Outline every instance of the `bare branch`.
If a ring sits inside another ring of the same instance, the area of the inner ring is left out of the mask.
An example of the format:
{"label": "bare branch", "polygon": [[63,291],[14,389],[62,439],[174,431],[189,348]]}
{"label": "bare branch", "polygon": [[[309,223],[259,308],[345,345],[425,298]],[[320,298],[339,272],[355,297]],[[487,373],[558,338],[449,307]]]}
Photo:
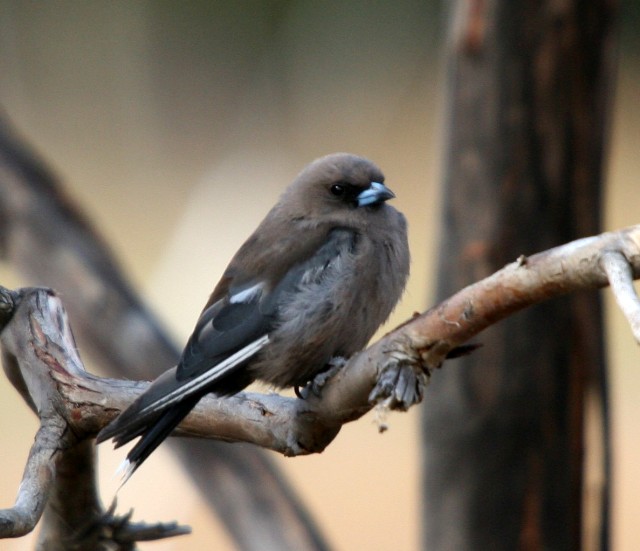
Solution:
{"label": "bare branch", "polygon": [[430,367],[438,366],[446,353],[456,346],[472,337],[490,325],[528,306],[575,291],[600,288],[608,285],[608,278],[601,264],[602,255],[611,251],[617,251],[626,258],[634,279],[640,277],[640,226],[632,226],[621,230],[578,240],[528,257],[522,256],[506,267],[481,281],[467,287],[424,314],[413,320],[405,328],[405,332],[417,350],[424,350],[423,358]]}
{"label": "bare branch", "polygon": [[603,268],[607,274],[613,293],[619,306],[629,323],[633,334],[637,342],[640,344],[640,299],[637,294],[633,285],[634,272],[628,260],[624,255],[617,251],[606,251],[602,257],[602,264]]}
{"label": "bare branch", "polygon": [[94,443],[87,439],[61,452],[55,464],[55,478],[48,500],[38,540],[38,549],[45,549],[49,551],[80,551],[85,549],[127,551],[135,549],[135,542],[157,540],[190,533],[189,527],[179,525],[175,522],[163,523],[135,523],[131,521],[133,510],[121,516],[115,514],[116,501],[105,513],[98,495],[95,475],[96,459]]}
{"label": "bare branch", "polygon": [[53,465],[57,454],[59,443],[63,435],[59,428],[50,424],[39,429],[29,455],[14,507],[7,509],[0,510],[0,538],[19,537],[31,532],[41,517],[47,503],[54,475]]}
{"label": "bare branch", "polygon": [[[527,258],[522,257],[486,279],[467,287],[439,305],[407,322],[361,353],[354,356],[323,388],[321,397],[310,394],[305,400],[252,393],[241,393],[229,398],[206,397],[182,423],[176,434],[254,443],[287,455],[296,455],[322,451],[338,432],[342,424],[358,418],[378,403],[383,403],[394,409],[405,409],[422,398],[424,385],[432,369],[438,367],[451,351],[490,325],[527,306],[577,290],[601,288],[609,282],[601,264],[603,254],[615,250],[625,257],[635,278],[640,274],[640,225],[619,231],[577,241]],[[33,324],[29,342],[22,344],[23,348],[33,349],[38,356],[48,358],[58,367],[50,371],[63,402],[66,420],[76,434],[90,436],[96,433],[145,389],[148,383],[96,378],[86,373],[72,346],[68,348],[39,337],[40,331]],[[55,296],[49,294],[46,302],[39,305],[48,309],[47,319],[53,320],[65,319],[63,308]],[[73,342],[68,327],[60,325],[59,329],[68,345]]]}
{"label": "bare branch", "polygon": [[59,392],[53,375],[60,372],[79,379],[87,377],[77,352],[66,314],[59,300],[51,291],[44,289],[25,289],[15,293],[0,288],[0,310],[5,314],[0,317],[0,341],[3,347],[3,367],[8,377],[39,416],[41,424],[30,453],[14,507],[0,511],[0,538],[17,537],[30,532],[43,515],[43,525],[39,535],[39,548],[55,551],[106,548],[123,551],[133,549],[135,541],[161,538],[187,533],[189,529],[172,523],[150,525],[129,523],[129,516],[115,517],[112,510],[105,513],[98,495],[95,472],[95,451],[93,442],[75,431],[67,416],[70,409]]}
{"label": "bare branch", "polygon": [[[491,276],[464,289],[441,304],[406,322],[364,351],[354,356],[325,383],[319,396],[310,391],[304,400],[271,394],[242,393],[226,398],[205,397],[179,427],[175,434],[237,442],[251,442],[289,456],[320,452],[333,440],[344,423],[357,419],[377,404],[402,411],[421,400],[431,372],[457,347],[490,325],[527,306],[577,290],[601,288],[621,276],[627,286],[631,277],[640,278],[640,225],[618,231],[580,240],[513,262]],[[93,447],[86,442],[146,388],[148,383],[100,378],[87,373],[79,357],[65,311],[59,298],[48,289],[24,289],[15,293],[0,288],[0,326],[6,324],[0,335],[6,374],[41,418],[41,427],[31,452],[15,508],[0,512],[0,537],[18,536],[32,530],[48,500],[55,502],[55,514],[45,524],[41,541],[54,533],[53,542],[67,542],[81,533],[83,545],[105,535],[126,534],[126,538],[163,537],[185,532],[175,525],[129,526],[127,516],[118,519],[102,509],[95,485]],[[121,540],[119,549],[129,549]]]}

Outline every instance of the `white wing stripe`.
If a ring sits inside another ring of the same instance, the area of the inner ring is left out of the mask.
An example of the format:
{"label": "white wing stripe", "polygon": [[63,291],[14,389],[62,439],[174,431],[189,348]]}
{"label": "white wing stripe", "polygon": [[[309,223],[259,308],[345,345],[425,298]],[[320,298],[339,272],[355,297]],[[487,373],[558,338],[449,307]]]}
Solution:
{"label": "white wing stripe", "polygon": [[238,292],[228,298],[231,304],[242,303],[248,303],[261,294],[263,290],[264,283],[260,282],[248,288]]}
{"label": "white wing stripe", "polygon": [[155,410],[165,407],[174,403],[202,388],[208,384],[213,380],[222,376],[231,370],[237,365],[253,356],[269,342],[269,336],[265,335],[260,338],[252,342],[212,368],[150,404],[138,412],[139,417],[151,409]]}

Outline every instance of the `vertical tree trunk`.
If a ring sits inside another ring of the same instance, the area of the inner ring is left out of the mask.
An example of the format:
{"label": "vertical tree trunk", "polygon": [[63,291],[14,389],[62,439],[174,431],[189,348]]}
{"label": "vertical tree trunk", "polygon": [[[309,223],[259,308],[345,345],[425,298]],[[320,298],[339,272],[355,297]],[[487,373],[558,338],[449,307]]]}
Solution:
{"label": "vertical tree trunk", "polygon": [[[600,231],[601,193],[611,87],[615,64],[614,24],[617,3],[604,0],[529,1],[521,0],[458,0],[452,10],[449,35],[444,209],[438,293],[440,299],[524,255]],[[433,379],[424,406],[424,526],[425,550],[496,550],[581,549],[583,541],[583,502],[584,422],[587,405],[596,409],[605,447],[608,443],[600,297],[593,293],[535,307],[500,324],[482,336],[483,349],[456,363],[450,362]],[[607,548],[608,454],[604,457],[596,536],[589,535],[589,548]]]}

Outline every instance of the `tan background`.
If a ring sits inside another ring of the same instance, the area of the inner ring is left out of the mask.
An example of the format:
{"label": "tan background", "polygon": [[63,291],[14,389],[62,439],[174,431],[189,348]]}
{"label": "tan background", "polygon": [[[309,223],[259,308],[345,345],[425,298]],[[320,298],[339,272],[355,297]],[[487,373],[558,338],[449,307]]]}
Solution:
{"label": "tan background", "polygon": [[[128,272],[180,343],[186,338],[206,297],[233,252],[256,225],[283,188],[310,159],[334,151],[349,151],[370,157],[381,166],[398,198],[394,204],[408,215],[413,258],[411,284],[390,325],[429,305],[437,240],[443,80],[440,49],[445,16],[422,1],[380,2],[139,2],[119,3],[70,1],[37,3],[0,0],[0,103],[26,138],[45,156],[109,240]],[[294,459],[274,458],[292,479],[336,550],[418,550],[420,485],[418,445],[419,410],[389,416],[390,431],[379,436],[372,415],[346,427],[324,455]],[[639,550],[640,438],[635,423],[640,414],[640,354],[618,312],[610,307],[608,319],[615,451],[614,550]],[[138,520],[178,520],[193,526],[194,535],[141,548],[195,550],[209,544],[219,550],[233,549],[229,540],[205,508],[168,453],[160,449],[120,493],[120,509],[135,508]],[[622,53],[615,108],[606,209],[606,230],[638,223],[639,128],[637,64],[630,48]],[[11,506],[36,425],[34,418],[6,381],[0,380],[1,416],[0,507]],[[102,490],[107,501],[116,487],[112,474],[126,452],[112,452],[107,444],[101,448]],[[0,283],[10,286],[25,284],[9,267],[0,265]],[[1,550],[31,549],[33,538],[0,542]]]}

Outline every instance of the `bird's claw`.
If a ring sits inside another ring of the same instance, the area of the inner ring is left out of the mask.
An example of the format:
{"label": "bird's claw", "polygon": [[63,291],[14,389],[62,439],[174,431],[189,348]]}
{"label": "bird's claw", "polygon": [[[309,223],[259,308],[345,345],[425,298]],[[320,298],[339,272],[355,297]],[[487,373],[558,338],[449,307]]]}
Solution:
{"label": "bird's claw", "polygon": [[317,375],[313,380],[308,382],[305,386],[301,388],[297,386],[293,389],[299,399],[306,399],[313,395],[320,398],[322,393],[322,389],[330,379],[340,371],[347,362],[345,358],[336,356],[331,359],[328,364],[328,368]]}
{"label": "bird's claw", "polygon": [[421,402],[423,398],[425,389],[429,381],[430,373],[421,365],[417,365],[417,359],[403,354],[395,354],[390,356],[389,360],[383,367],[376,385],[369,395],[369,401],[388,409],[404,411],[408,410],[411,406]]}

